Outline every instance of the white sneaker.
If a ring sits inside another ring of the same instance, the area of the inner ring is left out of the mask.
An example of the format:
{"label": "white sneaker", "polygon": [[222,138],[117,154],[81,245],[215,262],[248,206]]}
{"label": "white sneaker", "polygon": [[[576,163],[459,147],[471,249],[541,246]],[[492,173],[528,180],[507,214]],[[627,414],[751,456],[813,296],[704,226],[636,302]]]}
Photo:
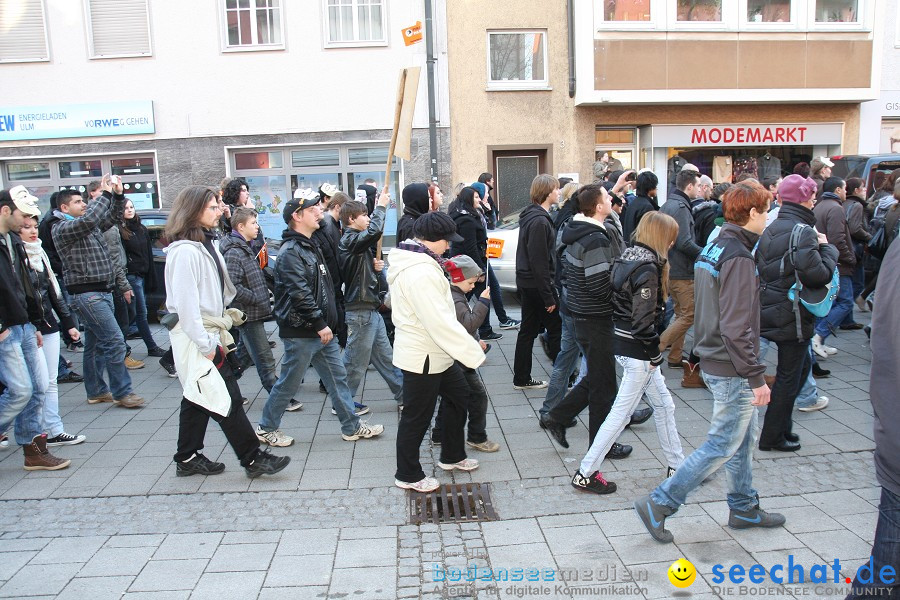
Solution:
{"label": "white sneaker", "polygon": [[828,346],[823,344],[823,348],[828,355],[832,356],[838,353],[838,349],[833,347]]}
{"label": "white sneaker", "polygon": [[467,458],[456,463],[449,464],[438,462],[437,466],[443,470],[450,471],[456,469],[464,471],[471,471],[477,469],[479,466],[479,462],[474,459]]}
{"label": "white sneaker", "polygon": [[0,448],[4,448],[5,449],[9,447],[9,440],[7,435],[5,434],[0,434]]}
{"label": "white sneaker", "polygon": [[861,312],[871,312],[865,300],[862,296],[858,296],[855,300],[856,305]]}
{"label": "white sneaker", "polygon": [[292,445],[294,442],[294,438],[285,434],[280,430],[268,431],[262,430],[260,426],[257,426],[256,430],[256,434],[260,442],[276,447],[286,447]]}
{"label": "white sneaker", "polygon": [[440,485],[437,479],[430,477],[426,477],[419,481],[414,483],[403,482],[395,479],[395,485],[402,489],[407,489],[423,493],[431,492],[437,489]]}
{"label": "white sneaker", "polygon": [[355,441],[361,439],[367,439],[381,435],[383,433],[384,429],[383,425],[370,425],[366,422],[360,422],[359,427],[356,432],[350,435],[342,434],[343,441]]}
{"label": "white sneaker", "polygon": [[824,396],[820,396],[817,400],[815,404],[809,406],[799,407],[798,410],[804,412],[811,412],[821,410],[827,407],[829,403],[829,399]]}
{"label": "white sneaker", "polygon": [[829,353],[828,353],[821,337],[819,334],[815,334],[812,340],[812,349],[814,353],[818,356],[823,359],[827,359],[829,357]]}

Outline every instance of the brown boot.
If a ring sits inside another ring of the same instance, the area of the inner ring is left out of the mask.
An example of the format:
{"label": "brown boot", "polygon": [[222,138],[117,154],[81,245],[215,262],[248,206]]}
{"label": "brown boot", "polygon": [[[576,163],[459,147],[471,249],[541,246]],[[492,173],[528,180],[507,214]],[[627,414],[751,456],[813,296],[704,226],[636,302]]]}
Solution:
{"label": "brown boot", "polygon": [[23,446],[24,456],[24,469],[29,471],[36,470],[58,470],[66,468],[70,465],[71,461],[67,459],[61,459],[50,454],[47,448],[47,437],[45,433],[34,437],[31,443]]}
{"label": "brown boot", "polygon": [[125,396],[121,398],[114,400],[114,404],[127,408],[137,408],[144,404],[145,400],[141,397],[133,393],[130,393]]}
{"label": "brown boot", "polygon": [[705,389],[707,387],[701,376],[701,372],[699,364],[692,365],[686,361],[683,366],[684,373],[681,384],[683,388],[701,388]]}

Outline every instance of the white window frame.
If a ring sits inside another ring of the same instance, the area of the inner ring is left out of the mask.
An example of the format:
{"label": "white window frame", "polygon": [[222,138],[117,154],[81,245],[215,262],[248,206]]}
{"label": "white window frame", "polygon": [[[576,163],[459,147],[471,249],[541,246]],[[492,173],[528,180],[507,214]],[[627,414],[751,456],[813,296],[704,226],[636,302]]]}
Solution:
{"label": "white window frame", "polygon": [[382,28],[383,37],[379,40],[358,40],[359,33],[358,12],[358,7],[357,0],[353,0],[351,5],[352,9],[353,40],[340,41],[330,41],[330,23],[329,0],[321,0],[323,33],[323,48],[330,48],[367,47],[385,47],[389,45],[389,27],[388,4],[389,0],[381,0]]}
{"label": "white window frame", "polygon": [[868,30],[868,8],[866,0],[857,0],[857,7],[858,21],[854,23],[841,23],[817,22],[815,18],[816,0],[807,0],[808,31],[864,31]]}
{"label": "white window frame", "polygon": [[49,40],[48,21],[46,2],[46,0],[38,0],[41,8],[43,25],[44,40],[47,56],[43,58],[25,59],[20,59],[0,60],[0,64],[14,64],[23,63],[46,62],[51,62],[51,48]]}
{"label": "white window frame", "polygon": [[747,16],[749,0],[739,0],[739,26],[742,31],[800,31],[800,5],[803,0],[791,0],[790,17],[790,21],[782,23],[772,22],[756,22],[747,20]]}
{"label": "white window frame", "polygon": [[677,20],[677,0],[667,0],[668,15],[667,16],[667,30],[672,31],[681,31],[685,30],[696,31],[732,31],[736,30],[737,20],[738,15],[733,12],[737,9],[737,4],[732,0],[722,0],[722,20],[717,22],[695,21],[690,21],[682,22]]}
{"label": "white window frame", "polygon": [[[513,91],[536,90],[551,90],[549,79],[549,53],[548,48],[549,42],[547,29],[534,28],[536,29],[503,29],[487,30],[486,35],[486,78],[488,91]],[[491,36],[500,34],[539,34],[543,36],[544,80],[521,80],[507,81],[491,79]]]}
{"label": "white window frame", "polygon": [[132,53],[113,55],[100,55],[96,54],[93,41],[94,40],[92,24],[90,0],[84,0],[85,23],[86,27],[88,47],[88,55],[90,60],[99,60],[120,58],[141,57],[153,56],[153,43],[151,27],[149,0],[144,0],[146,11],[149,49],[147,53]]}
{"label": "white window frame", "polygon": [[663,15],[665,8],[665,0],[652,0],[650,5],[651,17],[649,21],[607,21],[604,19],[603,4],[604,0],[594,0],[595,29],[600,30],[626,30],[624,31],[635,30],[643,31],[652,30],[658,30],[661,23],[666,23]]}
{"label": "white window frame", "polygon": [[[274,44],[262,44],[257,41],[258,34],[255,24],[255,17],[252,21],[251,34],[252,43],[244,45],[229,45],[228,28],[228,10],[226,6],[226,0],[218,0],[219,8],[219,17],[221,21],[222,51],[226,53],[282,50],[286,50],[285,22],[286,0],[278,0],[280,15],[280,28],[281,42]],[[256,0],[249,0],[253,6],[247,10],[256,11]]]}

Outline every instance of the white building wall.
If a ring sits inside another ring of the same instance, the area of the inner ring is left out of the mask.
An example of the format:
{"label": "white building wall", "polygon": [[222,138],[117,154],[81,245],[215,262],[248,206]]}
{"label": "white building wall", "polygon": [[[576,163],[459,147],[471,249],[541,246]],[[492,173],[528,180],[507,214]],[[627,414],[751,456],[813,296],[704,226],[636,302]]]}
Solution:
{"label": "white building wall", "polygon": [[880,2],[878,9],[880,13],[876,20],[881,36],[880,71],[880,81],[879,100],[861,103],[859,152],[863,154],[873,154],[883,152],[887,150],[883,129],[883,120],[897,120],[896,126],[900,126],[900,9],[897,2]]}
{"label": "white building wall", "polygon": [[[115,137],[119,141],[131,139],[167,139],[188,137],[384,129],[392,128],[399,69],[409,66],[422,66],[414,127],[428,127],[425,40],[406,48],[401,33],[402,28],[424,20],[424,1],[387,0],[387,47],[325,48],[324,0],[282,0],[285,50],[223,52],[223,18],[220,0],[149,0],[153,56],[147,58],[89,59],[84,3],[80,0],[45,0],[51,52],[49,63],[0,64],[4,88],[2,106],[88,103],[115,100],[153,100],[157,134],[153,136]],[[434,24],[439,124],[449,125],[444,0],[436,0]],[[30,142],[7,142],[4,146],[26,145]],[[54,140],[43,144],[69,143],[73,140]]]}

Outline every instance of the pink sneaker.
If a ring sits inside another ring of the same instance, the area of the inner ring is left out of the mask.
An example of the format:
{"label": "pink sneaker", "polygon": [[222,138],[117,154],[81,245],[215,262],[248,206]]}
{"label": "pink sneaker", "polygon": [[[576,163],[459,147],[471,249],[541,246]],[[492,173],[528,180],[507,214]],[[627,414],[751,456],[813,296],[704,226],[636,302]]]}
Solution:
{"label": "pink sneaker", "polygon": [[437,466],[443,470],[450,471],[456,469],[464,471],[471,471],[477,469],[479,466],[479,462],[474,459],[467,458],[456,463],[449,464],[438,462]]}

